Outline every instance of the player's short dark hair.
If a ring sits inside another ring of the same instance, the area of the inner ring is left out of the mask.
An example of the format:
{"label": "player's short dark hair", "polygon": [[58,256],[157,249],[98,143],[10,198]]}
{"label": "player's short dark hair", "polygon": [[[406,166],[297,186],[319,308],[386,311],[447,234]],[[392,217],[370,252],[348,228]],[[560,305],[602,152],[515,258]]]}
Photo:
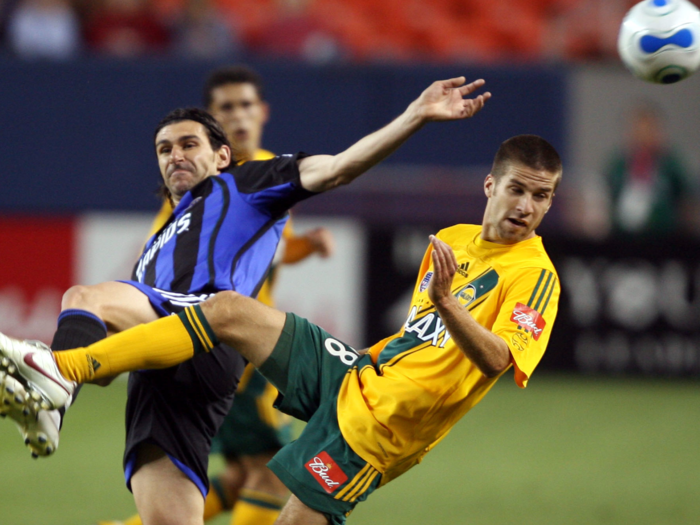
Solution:
{"label": "player's short dark hair", "polygon": [[210,107],[213,98],[212,96],[213,90],[221,86],[231,84],[250,84],[254,86],[260,100],[265,100],[264,86],[262,78],[259,74],[247,66],[239,65],[227,66],[216,69],[210,73],[205,83],[203,95],[203,104],[206,108]]}
{"label": "player's short dark hair", "polygon": [[[231,148],[231,144],[219,122],[206,111],[195,107],[175,109],[166,115],[158,124],[155,130],[154,139],[163,128],[169,125],[184,121],[192,121],[200,123],[205,127],[210,145],[214,151],[218,151],[221,147],[225,145]],[[169,200],[172,205],[172,196],[162,180],[157,193],[161,198]]]}
{"label": "player's short dark hair", "polygon": [[560,183],[562,172],[562,163],[559,155],[554,147],[544,139],[538,136],[525,134],[513,137],[502,143],[497,152],[492,166],[491,175],[498,180],[512,164],[518,164],[536,170],[541,170],[558,175],[555,187]]}
{"label": "player's short dark hair", "polygon": [[160,121],[155,130],[154,139],[163,128],[169,125],[186,120],[198,122],[205,127],[210,144],[214,151],[218,151],[221,147],[225,145],[231,148],[231,144],[219,122],[211,115],[204,110],[194,107],[180,108],[174,110],[169,113]]}

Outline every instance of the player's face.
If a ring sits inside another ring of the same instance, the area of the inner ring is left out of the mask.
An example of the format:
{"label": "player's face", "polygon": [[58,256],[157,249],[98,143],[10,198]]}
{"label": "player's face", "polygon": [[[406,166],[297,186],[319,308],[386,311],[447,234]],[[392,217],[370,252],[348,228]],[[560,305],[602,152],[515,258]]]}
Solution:
{"label": "player's face", "polygon": [[518,164],[511,164],[503,175],[498,180],[489,174],[486,179],[484,188],[488,201],[484,217],[482,237],[486,240],[502,244],[513,244],[534,237],[536,229],[551,206],[555,188],[559,174],[534,169]]}
{"label": "player's face", "polygon": [[260,97],[254,85],[249,83],[232,83],[217,87],[211,92],[212,101],[208,110],[221,124],[238,155],[250,159],[261,144],[263,128],[268,119],[269,107]]}
{"label": "player's face", "polygon": [[207,177],[219,174],[230,162],[230,150],[227,146],[223,146],[217,151],[213,150],[209,141],[205,126],[195,121],[185,120],[166,126],[159,131],[155,140],[156,150],[159,166],[164,183],[172,195],[174,201],[178,202],[183,195]]}

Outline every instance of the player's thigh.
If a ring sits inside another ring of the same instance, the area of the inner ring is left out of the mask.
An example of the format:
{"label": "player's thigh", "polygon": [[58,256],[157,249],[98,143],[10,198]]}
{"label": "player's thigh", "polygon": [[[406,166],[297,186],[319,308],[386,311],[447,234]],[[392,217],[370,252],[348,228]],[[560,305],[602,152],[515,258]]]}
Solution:
{"label": "player's thigh", "polygon": [[112,281],[86,286],[81,285],[70,288],[63,297],[62,310],[74,308],[87,310],[101,318],[107,325],[110,333],[119,332],[140,324],[151,322],[159,318],[146,295],[133,286],[119,282]]}
{"label": "player's thigh", "polygon": [[175,466],[167,455],[159,448],[145,443],[138,448],[135,471],[131,479],[131,486],[138,512],[142,519],[144,525],[203,525],[204,500],[202,494],[195,484],[181,471]]}
{"label": "player's thigh", "polygon": [[310,508],[300,501],[296,496],[292,495],[283,509],[279,517],[274,525],[329,525],[330,522],[325,515]]}
{"label": "player's thigh", "polygon": [[258,301],[231,291],[225,291],[217,294],[212,298],[201,304],[202,310],[208,322],[220,341],[234,348],[256,367],[260,366],[272,352],[276,345],[285,324],[286,317],[285,313],[262,304]]}

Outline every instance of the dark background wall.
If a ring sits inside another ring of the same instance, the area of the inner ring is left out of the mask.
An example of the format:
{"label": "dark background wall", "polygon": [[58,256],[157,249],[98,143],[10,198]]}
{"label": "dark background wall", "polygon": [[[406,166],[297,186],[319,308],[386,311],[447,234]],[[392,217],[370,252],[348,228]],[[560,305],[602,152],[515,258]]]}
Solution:
{"label": "dark background wall", "polygon": [[[159,179],[152,148],[152,132],[158,120],[174,107],[201,104],[201,87],[207,73],[215,64],[158,61],[126,62],[101,60],[65,64],[0,62],[0,144],[3,190],[0,194],[0,211],[63,213],[85,210],[150,210],[158,206],[153,194]],[[518,133],[537,133],[548,139],[567,157],[565,129],[566,73],[565,68],[527,67],[490,68],[440,67],[356,67],[345,65],[315,67],[277,63],[251,64],[264,76],[273,115],[264,136],[264,146],[278,153],[300,150],[316,153],[336,153],[395,117],[434,80],[465,74],[468,79],[485,78],[494,96],[487,110],[472,121],[428,126],[387,162],[387,166],[487,166],[501,141]],[[400,182],[402,169],[385,179]]]}

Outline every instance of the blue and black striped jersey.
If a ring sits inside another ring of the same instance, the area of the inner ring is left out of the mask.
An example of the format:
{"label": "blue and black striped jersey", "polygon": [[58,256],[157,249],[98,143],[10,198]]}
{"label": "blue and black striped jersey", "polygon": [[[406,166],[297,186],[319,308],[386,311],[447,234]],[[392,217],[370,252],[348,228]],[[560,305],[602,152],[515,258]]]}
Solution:
{"label": "blue and black striped jersey", "polygon": [[168,222],[149,239],[134,269],[132,279],[158,289],[188,294],[209,293],[225,290],[235,290],[244,295],[255,296],[263,282],[272,260],[284,226],[288,218],[288,211],[294,204],[315,194],[302,188],[297,163],[305,154],[283,155],[264,161],[251,161],[233,168],[229,173],[208,177],[183,196]]}

